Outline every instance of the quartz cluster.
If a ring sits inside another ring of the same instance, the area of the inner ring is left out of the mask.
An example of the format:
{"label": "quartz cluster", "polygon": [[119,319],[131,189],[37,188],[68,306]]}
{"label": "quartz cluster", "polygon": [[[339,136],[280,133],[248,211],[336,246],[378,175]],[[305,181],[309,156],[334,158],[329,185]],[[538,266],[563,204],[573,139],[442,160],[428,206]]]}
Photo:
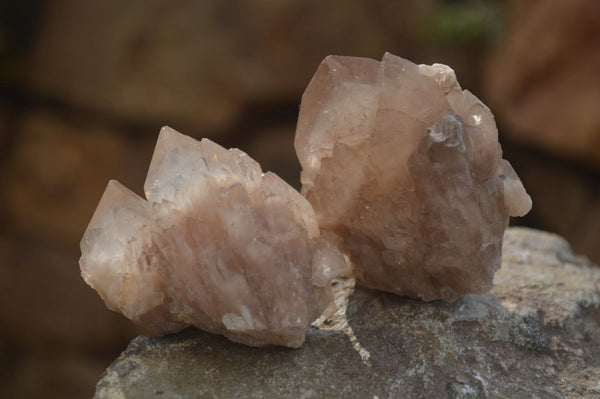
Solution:
{"label": "quartz cluster", "polygon": [[527,214],[532,202],[510,164],[503,159],[494,119],[488,108],[472,94],[461,89],[451,68],[443,65],[417,65],[387,53],[381,62],[362,58],[329,56],[324,60],[303,95],[295,142],[302,169],[302,196],[273,173],[263,173],[258,163],[238,149],[227,150],[208,140],[197,141],[166,127],[161,131],[144,187],[146,200],[111,180],[82,239],[80,264],[84,280],[98,291],[108,306],[157,334],[175,332],[190,324],[252,346],[277,345],[299,347],[308,328],[331,302],[330,281],[351,267],[360,285],[429,301],[439,299],[452,301],[465,294],[488,292],[501,260],[503,234],[510,216]]}
{"label": "quartz cluster", "polygon": [[510,164],[503,159],[493,115],[483,103],[467,90],[461,90],[452,69],[444,65],[417,65],[391,54],[385,54],[381,62],[365,58],[330,56],[323,61],[303,95],[295,140],[295,146],[302,168],[302,191],[314,208],[321,229],[340,235],[347,247],[358,282],[368,287],[427,300],[442,299],[452,301],[465,294],[486,292],[491,289],[494,273],[500,267],[503,235],[509,216],[525,215],[531,207],[531,200]]}
{"label": "quartz cluster", "polygon": [[175,332],[191,324],[209,332],[222,334],[234,341],[254,346],[275,345],[298,347],[303,343],[305,332],[329,303],[329,281],[347,266],[334,236],[320,233],[313,209],[305,198],[273,173],[262,173],[259,164],[239,149],[227,150],[208,140],[197,141],[168,128],[162,128],[144,186],[146,201],[115,181],[109,183],[82,240],[80,265],[83,277],[102,297],[110,309],[117,311],[156,334]]}

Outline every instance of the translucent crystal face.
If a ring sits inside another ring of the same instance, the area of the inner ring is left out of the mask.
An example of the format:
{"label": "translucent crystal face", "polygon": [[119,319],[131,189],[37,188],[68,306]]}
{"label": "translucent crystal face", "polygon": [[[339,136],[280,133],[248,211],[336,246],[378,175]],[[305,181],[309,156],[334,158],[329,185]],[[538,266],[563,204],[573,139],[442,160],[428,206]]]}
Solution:
{"label": "translucent crystal face", "polygon": [[321,228],[341,235],[351,255],[358,281],[366,286],[429,300],[440,299],[453,300],[466,293],[487,292],[491,287],[494,273],[500,265],[503,232],[507,225],[509,215],[523,215],[529,211],[532,202],[509,163],[502,158],[493,116],[487,107],[468,91],[462,91],[451,68],[443,65],[418,65],[387,53],[381,62],[362,58],[330,56],[324,60],[304,93],[299,116],[295,145],[302,168],[302,191],[314,208]]}
{"label": "translucent crystal face", "polygon": [[84,279],[101,294],[109,308],[118,311],[157,334],[176,331],[190,324],[211,332],[223,334],[235,341],[257,346],[273,344],[296,347],[302,344],[306,330],[328,303],[328,282],[345,267],[343,255],[325,237],[321,237],[314,212],[306,199],[274,174],[262,172],[258,163],[237,149],[227,150],[206,139],[199,142],[165,127],[160,134],[145,184],[147,202],[116,182],[110,182],[81,243],[82,255],[80,263]]}
{"label": "translucent crystal face", "polygon": [[111,310],[119,311],[132,320],[144,325],[156,333],[165,333],[180,329],[184,326],[173,319],[168,310],[169,300],[165,283],[159,275],[162,259],[150,253],[151,243],[151,233],[153,226],[151,217],[152,209],[148,203],[116,181],[110,181],[81,242],[82,255],[80,262],[83,279],[97,290]]}

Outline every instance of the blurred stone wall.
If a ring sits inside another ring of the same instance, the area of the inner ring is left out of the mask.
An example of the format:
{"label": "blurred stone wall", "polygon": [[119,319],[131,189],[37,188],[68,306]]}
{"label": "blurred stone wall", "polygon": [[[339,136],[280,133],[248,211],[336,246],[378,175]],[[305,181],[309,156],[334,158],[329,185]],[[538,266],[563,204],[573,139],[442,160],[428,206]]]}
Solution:
{"label": "blurred stone wall", "polygon": [[[101,372],[139,329],[110,311],[78,275],[78,242],[109,179],[117,179],[140,194],[158,131],[165,124],[196,138],[208,137],[227,147],[239,147],[298,188],[300,169],[293,150],[293,136],[301,94],[321,60],[330,53],[380,58],[386,50],[420,63],[442,62],[453,66],[462,85],[492,104],[505,144],[506,157],[514,163],[534,198],[534,213],[522,221],[559,232],[571,240],[576,250],[600,261],[598,245],[600,208],[597,165],[561,152],[562,145],[546,145],[545,130],[558,124],[545,122],[543,116],[556,117],[563,102],[578,101],[583,108],[568,107],[569,136],[597,134],[580,146],[590,153],[598,137],[596,103],[600,79],[590,66],[598,44],[595,0],[576,0],[568,10],[555,10],[551,0],[538,0],[525,7],[521,2],[414,0],[395,2],[380,0],[207,1],[134,0],[130,1],[26,0],[0,9],[0,173],[4,190],[0,203],[0,360],[0,397],[90,397]],[[582,59],[552,68],[558,57],[565,53]],[[558,47],[533,57],[545,38]],[[554,97],[543,94],[548,81],[560,95]],[[527,110],[536,109],[528,120],[519,114],[523,103]],[[544,20],[535,15],[554,17],[550,35]],[[572,87],[573,74],[588,79]],[[573,19],[583,25],[573,34]],[[510,15],[508,29],[504,23],[505,11]],[[530,40],[529,48],[519,40]]]}
{"label": "blurred stone wall", "polygon": [[501,131],[508,144],[504,146],[534,201],[534,207],[528,218],[528,223],[561,234],[570,241],[576,251],[587,256],[596,262],[600,262],[600,156],[600,2],[595,0],[576,0],[565,2],[546,0],[523,2],[517,0],[509,2],[510,27],[504,41],[486,62],[482,90],[496,116]]}

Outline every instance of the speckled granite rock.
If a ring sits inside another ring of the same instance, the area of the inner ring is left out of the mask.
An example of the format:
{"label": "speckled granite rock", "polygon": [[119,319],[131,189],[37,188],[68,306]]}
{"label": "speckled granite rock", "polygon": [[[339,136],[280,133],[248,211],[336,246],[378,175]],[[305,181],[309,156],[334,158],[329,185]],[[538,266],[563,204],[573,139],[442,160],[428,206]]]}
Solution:
{"label": "speckled granite rock", "polygon": [[137,337],[108,369],[97,386],[96,398],[179,397],[227,397],[262,398],[268,397],[371,398],[425,397],[432,398],[587,398],[600,396],[600,270],[575,257],[566,241],[553,234],[513,227],[506,232],[503,264],[491,294],[465,296],[453,303],[438,301],[430,303],[355,287],[352,280],[339,281],[335,284],[337,312],[318,320],[307,335],[305,346],[295,350],[279,348],[258,349],[232,343],[221,337],[190,329],[178,334],[162,338]]}

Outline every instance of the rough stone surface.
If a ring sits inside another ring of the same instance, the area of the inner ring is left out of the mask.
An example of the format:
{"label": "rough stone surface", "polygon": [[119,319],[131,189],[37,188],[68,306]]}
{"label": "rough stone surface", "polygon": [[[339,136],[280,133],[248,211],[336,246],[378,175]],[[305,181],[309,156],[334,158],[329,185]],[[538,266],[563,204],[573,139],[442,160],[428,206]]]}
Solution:
{"label": "rough stone surface", "polygon": [[344,397],[367,398],[429,397],[434,398],[590,398],[600,397],[600,270],[574,256],[567,242],[558,236],[543,232],[512,227],[506,233],[502,269],[496,274],[496,285],[490,294],[465,296],[453,303],[439,301],[428,303],[353,286],[352,280],[339,280],[335,288],[337,312],[318,320],[309,332],[304,347],[294,350],[279,348],[257,349],[235,344],[220,337],[193,330],[161,338],[138,337],[107,370],[97,385],[96,398],[178,397],[222,397],[277,398],[281,397],[332,398]]}
{"label": "rough stone surface", "polygon": [[310,325],[330,302],[328,282],[346,269],[344,257],[337,247],[333,236],[320,234],[315,215],[308,201],[276,175],[262,172],[258,163],[237,149],[227,150],[205,138],[200,142],[165,127],[160,134],[144,186],[147,202],[114,180],[109,183],[81,242],[82,256],[80,262],[83,277],[102,297],[110,309],[118,311],[157,335],[178,331],[189,324],[214,333],[223,334],[235,341],[255,346],[273,345],[300,346]]}
{"label": "rough stone surface", "polygon": [[387,53],[380,62],[365,58],[330,56],[323,61],[303,95],[295,142],[295,146],[302,168],[302,192],[313,205],[321,228],[342,235],[351,255],[358,282],[368,287],[427,300],[456,300],[461,294],[489,292],[494,273],[500,265],[503,233],[510,216],[523,216],[531,207],[531,200],[510,164],[503,159],[493,115],[485,105],[469,92],[461,90],[452,69],[444,65],[419,65]]}
{"label": "rough stone surface", "polygon": [[491,106],[506,125],[506,135],[515,140],[598,168],[600,164],[600,110],[600,80],[597,73],[600,68],[600,2],[593,0],[575,0],[567,2],[558,2],[551,0],[540,0],[529,2],[509,2],[510,28],[506,39],[489,60],[483,80],[484,87]]}

